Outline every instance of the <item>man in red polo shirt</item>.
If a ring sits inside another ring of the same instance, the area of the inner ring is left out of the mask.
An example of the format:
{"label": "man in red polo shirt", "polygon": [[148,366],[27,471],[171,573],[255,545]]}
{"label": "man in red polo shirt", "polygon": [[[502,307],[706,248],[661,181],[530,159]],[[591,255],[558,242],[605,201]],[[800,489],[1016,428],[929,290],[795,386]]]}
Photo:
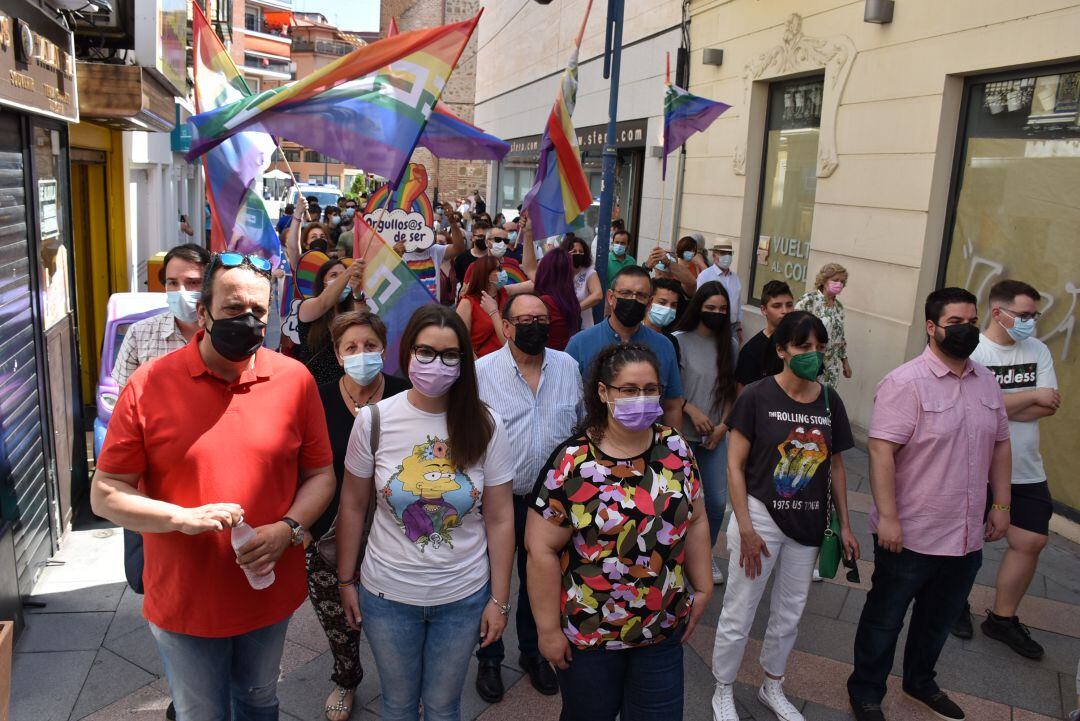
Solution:
{"label": "man in red polo shirt", "polygon": [[[91,499],[94,512],[124,527],[142,533],[145,546],[145,614],[157,642],[179,718],[185,721],[207,721],[230,717],[254,721],[278,719],[276,684],[289,616],[307,598],[303,543],[304,528],[316,520],[331,500],[335,485],[327,428],[317,389],[309,372],[297,362],[261,347],[270,300],[270,268],[264,259],[229,253],[215,256],[207,272],[198,309],[200,329],[190,344],[140,367],[125,387],[114,411],[94,479]],[[243,520],[257,535],[236,553],[231,546],[231,529]],[[265,577],[274,572],[274,582],[263,590],[253,590],[244,571]]]}

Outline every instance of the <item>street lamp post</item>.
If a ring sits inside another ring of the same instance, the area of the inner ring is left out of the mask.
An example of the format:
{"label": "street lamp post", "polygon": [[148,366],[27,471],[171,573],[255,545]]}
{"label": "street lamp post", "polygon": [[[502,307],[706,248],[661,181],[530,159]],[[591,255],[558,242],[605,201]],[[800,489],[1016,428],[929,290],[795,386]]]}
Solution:
{"label": "street lamp post", "polygon": [[616,132],[624,7],[624,0],[608,0],[604,58],[604,79],[610,79],[608,124],[602,158],[602,182],[597,234],[595,265],[603,288],[607,288],[609,280],[607,259],[609,254],[610,230],[614,203],[615,173],[617,163]]}

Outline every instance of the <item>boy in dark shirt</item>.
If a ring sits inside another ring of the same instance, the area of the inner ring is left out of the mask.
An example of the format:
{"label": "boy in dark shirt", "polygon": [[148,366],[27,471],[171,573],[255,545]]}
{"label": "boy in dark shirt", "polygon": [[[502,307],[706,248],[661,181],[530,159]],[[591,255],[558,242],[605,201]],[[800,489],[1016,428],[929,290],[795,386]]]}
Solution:
{"label": "boy in dark shirt", "polygon": [[783,364],[770,341],[772,334],[782,319],[794,309],[793,295],[788,284],[782,281],[772,280],[764,285],[761,295],[761,310],[766,320],[766,328],[748,340],[739,352],[735,375],[741,393],[742,388],[765,377],[775,375],[783,370]]}

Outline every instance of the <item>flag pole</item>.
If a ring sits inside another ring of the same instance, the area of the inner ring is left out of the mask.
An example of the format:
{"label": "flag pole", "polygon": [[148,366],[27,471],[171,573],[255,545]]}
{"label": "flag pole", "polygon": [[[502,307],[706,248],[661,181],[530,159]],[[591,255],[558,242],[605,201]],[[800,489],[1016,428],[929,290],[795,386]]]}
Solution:
{"label": "flag pole", "polygon": [[[663,224],[664,210],[666,191],[666,172],[662,171],[661,189],[657,241],[659,247],[663,238]],[[670,52],[666,52],[665,83],[670,85]],[[662,159],[662,165],[666,166],[666,154]],[[662,138],[661,143],[663,147],[664,142]],[[664,149],[662,146],[662,153]]]}

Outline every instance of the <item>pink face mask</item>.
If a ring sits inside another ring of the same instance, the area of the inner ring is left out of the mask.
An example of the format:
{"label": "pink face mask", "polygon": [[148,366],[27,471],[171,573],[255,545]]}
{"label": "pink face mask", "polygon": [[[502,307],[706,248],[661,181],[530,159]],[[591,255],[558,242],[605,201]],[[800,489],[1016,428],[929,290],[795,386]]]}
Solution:
{"label": "pink face mask", "polygon": [[829,281],[826,286],[829,294],[835,296],[840,294],[843,290],[845,286],[843,282],[839,281]]}
{"label": "pink face mask", "polygon": [[460,366],[446,366],[440,357],[429,363],[420,363],[414,358],[411,360],[408,373],[413,386],[418,392],[430,398],[436,398],[445,395],[457,380],[460,374]]}

